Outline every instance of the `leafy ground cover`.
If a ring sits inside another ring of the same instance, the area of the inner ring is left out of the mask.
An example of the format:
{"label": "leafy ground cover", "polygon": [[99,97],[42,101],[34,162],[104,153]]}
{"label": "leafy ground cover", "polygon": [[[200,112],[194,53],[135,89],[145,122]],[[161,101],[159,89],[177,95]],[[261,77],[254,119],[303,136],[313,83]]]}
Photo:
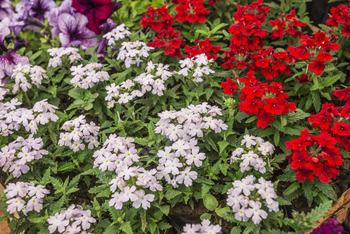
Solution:
{"label": "leafy ground cover", "polygon": [[349,117],[350,113],[349,62],[350,6],[339,4],[331,9],[328,19],[315,30],[311,30],[306,1],[300,0],[277,1],[191,0],[154,1],[66,0],[26,0],[16,1],[2,0],[0,4],[0,159],[0,182],[6,189],[0,201],[4,215],[1,220],[12,219],[8,226],[16,233],[108,234],[113,233],[302,233],[342,233],[350,228],[346,225],[340,226],[334,218],[312,231],[313,224],[331,209],[332,203],[348,188],[350,137]]}

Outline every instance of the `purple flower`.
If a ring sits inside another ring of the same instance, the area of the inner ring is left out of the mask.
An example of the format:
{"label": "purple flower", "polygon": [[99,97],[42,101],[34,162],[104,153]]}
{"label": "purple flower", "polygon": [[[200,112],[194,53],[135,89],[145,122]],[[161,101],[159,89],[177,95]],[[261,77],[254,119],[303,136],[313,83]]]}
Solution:
{"label": "purple flower", "polygon": [[79,13],[78,12],[74,18],[71,14],[64,13],[59,16],[58,21],[58,27],[61,32],[59,35],[60,40],[63,47],[76,46],[81,45],[83,49],[85,49],[99,45],[98,44],[97,37],[94,32],[90,31],[86,26],[88,23],[87,17]]}
{"label": "purple flower", "polygon": [[56,213],[55,216],[50,216],[48,220],[48,223],[51,224],[48,228],[50,232],[51,233],[55,232],[56,228],[57,229],[59,233],[65,232],[64,231],[66,226],[69,225],[69,220],[65,220],[65,215],[63,214]]}
{"label": "purple flower", "polygon": [[64,0],[59,7],[52,8],[48,16],[48,20],[51,27],[52,25],[53,29],[51,30],[52,34],[60,35],[58,34],[61,32],[58,27],[58,19],[61,14],[65,13],[75,16],[74,9],[73,7],[72,9],[72,0]]}
{"label": "purple flower", "polygon": [[29,15],[41,21],[45,21],[45,18],[47,18],[50,12],[50,10],[58,6],[56,4],[53,0],[31,0],[30,2],[31,6],[29,10]]}
{"label": "purple flower", "polygon": [[312,234],[340,234],[342,233],[344,228],[338,223],[337,219],[333,218],[330,218],[326,223],[322,224],[319,228],[315,229],[310,233]]}
{"label": "purple flower", "polygon": [[0,20],[2,20],[6,18],[7,17],[12,17],[10,16],[14,13],[12,9],[12,5],[10,0],[0,0]]}

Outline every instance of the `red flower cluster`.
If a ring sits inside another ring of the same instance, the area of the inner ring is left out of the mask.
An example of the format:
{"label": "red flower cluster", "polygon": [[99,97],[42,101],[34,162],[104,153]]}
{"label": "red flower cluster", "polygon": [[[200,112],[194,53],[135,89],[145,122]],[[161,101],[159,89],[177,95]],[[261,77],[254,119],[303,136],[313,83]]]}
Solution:
{"label": "red flower cluster", "polygon": [[[257,123],[257,127],[265,128],[269,124],[274,120],[273,115],[278,115],[282,114],[287,113],[296,109],[296,104],[289,102],[285,99],[289,97],[288,93],[283,93],[284,88],[282,87],[282,83],[277,82],[273,82],[269,85],[256,80],[256,78],[253,71],[249,71],[247,75],[239,79],[239,81],[245,84],[245,87],[240,90],[241,94],[240,99],[244,101],[239,104],[239,110],[244,112],[249,115],[256,114],[258,119]],[[221,87],[223,87],[225,94],[232,95],[237,88],[237,85],[229,78],[226,82],[222,82]]]}
{"label": "red flower cluster", "polygon": [[234,35],[230,43],[230,50],[225,52],[223,67],[232,70],[234,66],[240,69],[246,68],[250,71],[259,71],[259,69],[266,79],[272,79],[281,74],[291,74],[289,64],[297,60],[310,60],[308,69],[318,75],[322,74],[325,67],[324,62],[333,59],[328,50],[338,50],[339,44],[332,42],[337,39],[331,29],[329,32],[318,32],[311,36],[305,35],[293,27],[307,25],[295,18],[295,11],[292,11],[281,19],[271,20],[270,23],[273,27],[278,27],[272,31],[271,39],[281,37],[287,33],[293,35],[294,37],[301,38],[299,47],[289,46],[286,51],[280,51],[276,52],[272,47],[265,49],[262,48],[264,44],[261,38],[268,35],[266,31],[261,28],[261,24],[266,21],[265,15],[269,10],[269,8],[261,5],[262,0],[258,0],[250,5],[238,6],[237,13],[232,15],[237,23],[231,25],[228,31]]}
{"label": "red flower cluster", "polygon": [[208,58],[208,60],[213,59],[217,59],[216,53],[217,54],[221,48],[221,46],[214,46],[211,44],[210,43],[210,38],[206,38],[204,41],[200,41],[197,39],[193,42],[196,43],[197,43],[197,45],[192,47],[186,45],[185,48],[186,51],[189,55],[185,58],[191,58],[196,56],[196,55],[204,53]]}
{"label": "red flower cluster", "polygon": [[231,77],[230,79],[229,77],[226,82],[222,82],[221,85],[221,86],[223,89],[224,93],[228,95],[232,95],[237,89],[238,87],[236,83],[237,82],[232,81]]}
{"label": "red flower cluster", "polygon": [[[293,10],[288,14],[286,16],[282,14],[283,19],[271,20],[269,22],[272,26],[273,27],[277,27],[277,29],[274,29],[272,33],[271,39],[281,38],[282,37],[287,33],[295,37],[295,38],[299,38],[302,36],[302,32],[301,32],[294,28],[294,27],[299,26],[303,27],[308,25],[297,19],[295,15],[295,11]],[[287,25],[286,23],[288,23],[288,27]]]}
{"label": "red flower cluster", "polygon": [[205,15],[210,13],[210,11],[205,9],[205,7],[201,4],[203,4],[203,0],[177,0],[175,4],[179,4],[180,5],[176,6],[176,11],[178,12],[175,16],[176,20],[179,22],[187,22],[187,21],[191,23],[195,22],[204,23],[206,20]]}
{"label": "red flower cluster", "polygon": [[182,58],[183,56],[180,50],[180,46],[185,43],[183,39],[179,38],[180,32],[175,32],[175,28],[171,27],[175,19],[168,13],[168,9],[165,4],[161,8],[155,9],[152,6],[147,8],[146,13],[141,20],[141,26],[145,28],[149,26],[159,34],[153,40],[153,41],[148,43],[148,46],[155,47],[165,47],[165,53],[166,55],[170,54],[173,57]]}
{"label": "red flower cluster", "polygon": [[286,142],[287,150],[292,149],[293,153],[287,157],[288,160],[292,169],[297,171],[296,178],[301,182],[305,180],[314,180],[314,175],[320,178],[321,181],[328,183],[330,178],[335,178],[339,174],[337,167],[343,163],[343,154],[339,152],[341,148],[334,146],[339,142],[341,146],[345,148],[346,152],[350,150],[350,126],[349,122],[350,116],[350,87],[343,90],[338,90],[334,92],[334,95],[347,102],[344,107],[336,107],[331,103],[326,103],[322,105],[322,110],[315,115],[310,116],[308,120],[314,129],[320,128],[321,132],[318,136],[310,135],[307,130],[301,132],[301,136],[297,139],[293,139],[292,141]]}
{"label": "red flower cluster", "polygon": [[225,56],[223,66],[224,68],[231,69],[235,66],[241,69],[247,66],[245,60],[249,55],[248,50],[255,50],[262,46],[263,42],[261,38],[266,36],[269,34],[261,28],[261,24],[266,21],[265,14],[269,11],[269,7],[260,5],[262,4],[262,0],[259,0],[249,5],[243,5],[245,6],[238,5],[237,9],[237,13],[233,15],[234,20],[237,22],[229,27],[228,31],[233,34],[233,36],[230,42],[230,51],[225,51]]}
{"label": "red flower cluster", "polygon": [[340,24],[344,24],[344,28],[341,29],[341,33],[346,37],[350,37],[350,14],[349,7],[346,5],[339,5],[339,6],[331,8],[331,11],[332,15],[327,21],[326,19],[326,24],[327,24],[333,27],[337,27]]}
{"label": "red flower cluster", "polygon": [[338,38],[332,33],[332,29],[328,32],[329,36],[328,38],[326,32],[319,32],[315,33],[312,37],[305,35],[301,36],[300,44],[302,45],[297,47],[289,46],[287,49],[294,60],[299,60],[297,59],[305,60],[316,56],[316,59],[313,59],[309,65],[309,70],[314,72],[315,74],[320,75],[322,74],[325,67],[324,61],[328,61],[334,58],[331,55],[327,50],[336,50],[339,48],[339,44],[331,42]]}

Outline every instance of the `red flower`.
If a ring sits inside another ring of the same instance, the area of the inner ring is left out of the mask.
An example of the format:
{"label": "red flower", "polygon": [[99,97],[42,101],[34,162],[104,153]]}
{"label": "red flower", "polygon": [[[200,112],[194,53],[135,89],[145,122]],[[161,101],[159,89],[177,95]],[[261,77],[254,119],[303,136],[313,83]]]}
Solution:
{"label": "red flower", "polygon": [[257,119],[258,119],[257,123],[257,127],[263,128],[263,129],[274,120],[273,115],[271,113],[267,113],[267,112],[263,110],[261,111],[257,114]]}
{"label": "red flower", "polygon": [[315,71],[313,72],[317,75],[321,75],[323,71],[325,68],[325,64],[322,62],[318,60],[312,60],[311,64],[309,64],[309,70],[311,71]]}
{"label": "red flower", "polygon": [[335,149],[330,149],[326,150],[323,152],[321,154],[323,160],[327,160],[327,163],[332,166],[338,166],[342,165],[343,159],[343,155],[339,152],[339,148],[337,147],[333,148]]}
{"label": "red flower", "polygon": [[314,181],[314,177],[311,170],[305,169],[301,169],[303,170],[299,170],[298,173],[297,173],[295,178],[299,180],[301,182],[306,181],[304,180],[309,180]]}
{"label": "red flower", "polygon": [[263,109],[264,104],[263,104],[261,100],[257,98],[253,99],[247,99],[243,102],[239,104],[239,110],[244,112],[249,115],[253,113],[256,114],[260,113],[259,112],[259,110]]}
{"label": "red flower", "polygon": [[268,103],[264,106],[264,110],[269,113],[274,114],[282,114],[283,110],[284,110],[284,106],[280,104],[278,100],[274,98],[268,98],[266,103]]}
{"label": "red flower", "polygon": [[235,91],[238,88],[236,83],[231,80],[233,79],[229,78],[228,77],[227,82],[223,82],[221,83],[221,87],[224,88],[223,90],[225,94],[230,95],[232,95]]}
{"label": "red flower", "polygon": [[330,165],[327,164],[327,160],[325,164],[320,163],[315,167],[314,172],[316,176],[318,176],[321,182],[325,182],[328,183],[330,178],[334,178],[335,179],[338,174],[339,176],[339,172],[334,168]]}
{"label": "red flower", "polygon": [[330,53],[326,52],[325,50],[321,50],[319,54],[317,56],[317,60],[322,61],[320,62],[328,61],[332,59],[333,59],[333,58]]}
{"label": "red flower", "polygon": [[334,146],[337,142],[337,140],[328,133],[322,133],[318,136],[314,136],[314,139],[319,142],[318,143],[320,146],[329,148],[330,149],[335,148],[335,146]]}
{"label": "red flower", "polygon": [[111,0],[73,0],[72,5],[73,9],[74,7],[76,11],[83,14],[88,18],[89,22],[87,26],[90,30],[94,31],[97,35],[101,33],[99,26],[102,25],[105,20],[111,15],[113,7]]}
{"label": "red flower", "polygon": [[312,82],[309,80],[308,79],[309,76],[305,74],[301,74],[301,77],[297,77],[295,78],[299,80],[299,83],[301,83]]}

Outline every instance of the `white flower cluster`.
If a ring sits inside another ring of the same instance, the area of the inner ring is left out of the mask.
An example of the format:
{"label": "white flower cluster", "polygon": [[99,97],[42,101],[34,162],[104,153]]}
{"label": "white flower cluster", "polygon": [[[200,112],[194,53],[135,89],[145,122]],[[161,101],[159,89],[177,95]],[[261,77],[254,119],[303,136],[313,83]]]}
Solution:
{"label": "white flower cluster", "polygon": [[80,51],[76,48],[69,47],[67,48],[62,47],[60,48],[54,48],[48,49],[48,51],[51,57],[49,61],[48,67],[54,67],[54,68],[60,65],[62,65],[62,56],[66,55],[69,56],[69,59],[71,63],[80,61],[81,59],[82,61],[81,55],[77,52]]}
{"label": "white flower cluster", "polygon": [[89,123],[91,124],[86,123],[85,116],[81,115],[74,120],[66,121],[63,125],[61,129],[68,131],[64,133],[60,133],[60,138],[58,144],[61,146],[66,145],[75,152],[86,149],[84,143],[88,143],[88,149],[91,150],[99,145],[97,137],[100,127],[96,126],[94,122]]}
{"label": "white flower cluster", "polygon": [[[136,97],[141,97],[148,91],[152,91],[152,94],[157,94],[158,96],[162,96],[165,89],[164,82],[173,75],[169,70],[169,65],[158,64],[154,64],[151,60],[145,69],[147,73],[143,73],[132,80],[130,79],[121,83],[120,85],[111,84],[111,86],[106,86],[107,94],[106,99],[108,108],[112,108],[116,102],[113,98],[120,98],[117,100],[118,104],[127,103]],[[135,90],[130,91],[130,88],[134,87],[137,84],[141,85],[141,90],[133,89]]]}
{"label": "white flower cluster", "polygon": [[233,212],[235,212],[235,220],[247,222],[250,217],[255,224],[260,223],[262,219],[267,219],[268,213],[264,210],[262,206],[266,206],[269,210],[269,212],[275,211],[276,213],[279,209],[279,203],[273,199],[277,198],[273,185],[271,181],[267,181],[262,177],[257,181],[260,183],[253,183],[256,179],[254,176],[250,175],[241,180],[237,180],[233,182],[234,188],[229,189],[228,192],[227,205],[232,207]]}
{"label": "white flower cluster", "polygon": [[35,159],[36,160],[42,158],[42,155],[47,155],[48,151],[42,149],[43,145],[42,138],[35,138],[31,134],[26,140],[22,137],[17,137],[17,139],[1,149],[0,154],[0,167],[3,167],[3,171],[6,172],[9,168],[9,172],[12,172],[13,176],[16,178],[20,177],[21,174],[27,173],[30,169],[27,164]]}
{"label": "white flower cluster", "polygon": [[8,88],[4,87],[4,86],[6,83],[4,79],[0,79],[0,101],[4,99],[6,94],[9,90]]}
{"label": "white flower cluster", "polygon": [[240,162],[241,172],[250,171],[252,166],[256,171],[258,171],[262,173],[266,173],[266,163],[263,159],[273,154],[275,147],[269,142],[265,142],[262,138],[253,136],[245,135],[241,142],[242,148],[238,148],[232,152],[231,163]]}
{"label": "white flower cluster", "polygon": [[103,38],[107,39],[109,47],[110,46],[114,46],[118,40],[123,39],[128,35],[131,35],[131,32],[127,30],[126,31],[125,24],[121,24],[115,28],[110,32],[106,33],[108,34],[103,35]]}
{"label": "white flower cluster", "polygon": [[[130,201],[133,202],[133,207],[138,208],[142,206],[143,209],[148,209],[155,196],[152,194],[146,194],[144,189],[148,189],[152,191],[161,191],[162,187],[155,176],[157,169],[148,170],[138,166],[133,166],[134,162],[139,162],[140,157],[137,154],[137,149],[135,149],[134,139],[130,138],[120,137],[113,133],[105,142],[102,148],[94,153],[93,157],[95,157],[94,167],[98,167],[102,171],[108,170],[109,171],[113,171],[118,175],[110,183],[110,190],[114,193],[109,203],[110,206],[113,206],[117,209],[122,209],[123,203]],[[120,192],[116,191],[119,188]]]}
{"label": "white flower cluster", "polygon": [[221,109],[216,106],[211,106],[206,102],[195,106],[192,104],[187,107],[189,108],[182,108],[181,111],[165,111],[158,114],[160,120],[156,123],[156,127],[155,132],[167,136],[170,140],[175,141],[178,139],[183,139],[189,141],[193,137],[203,137],[203,129],[207,129],[211,128],[213,130],[217,133],[221,132],[222,130],[226,130],[228,126],[220,119],[213,119],[217,114],[222,116]]}
{"label": "white flower cluster", "polygon": [[208,219],[204,219],[201,224],[186,224],[183,229],[183,232],[180,234],[217,234],[221,233],[221,227],[218,225],[212,225],[210,221]]}
{"label": "white flower cluster", "polygon": [[77,233],[86,234],[90,234],[92,233],[85,231],[91,228],[91,223],[95,223],[97,221],[92,216],[90,210],[84,211],[82,206],[77,205],[77,208],[75,208],[75,204],[72,204],[67,210],[63,210],[59,213],[57,212],[54,216],[50,216],[47,221],[51,225],[49,225],[48,229],[50,233],[54,233],[56,230],[60,233],[67,234],[79,234]]}
{"label": "white flower cluster", "polygon": [[145,42],[138,41],[134,41],[136,42],[122,42],[122,46],[117,57],[117,60],[124,60],[125,66],[127,68],[128,68],[133,64],[137,64],[138,67],[141,62],[142,62],[142,57],[147,58],[149,55],[148,51],[155,49],[152,47],[148,47]]}
{"label": "white flower cluster", "polygon": [[180,60],[179,62],[182,69],[179,71],[175,73],[177,73],[186,77],[192,77],[194,82],[202,82],[203,80],[202,76],[207,75],[209,75],[215,73],[215,71],[211,70],[209,66],[214,60],[212,59],[208,60],[208,58],[205,54],[201,54],[191,58],[187,58],[184,60]]}
{"label": "white flower cluster", "polygon": [[43,185],[39,185],[35,186],[35,183],[21,182],[14,183],[9,183],[4,191],[8,200],[6,203],[8,204],[7,211],[11,214],[18,212],[22,210],[25,214],[30,211],[35,211],[39,213],[43,208],[43,199],[45,195],[50,193],[50,191],[46,189]]}
{"label": "white flower cluster", "polygon": [[36,134],[38,129],[39,124],[43,125],[50,121],[56,122],[59,118],[55,113],[55,109],[59,109],[55,106],[51,105],[47,103],[47,99],[41,101],[36,103],[35,104],[32,109],[20,108],[15,107],[22,104],[16,97],[9,102],[4,103],[0,103],[0,135],[7,136],[13,133],[13,130],[18,131],[20,130],[21,126],[24,126],[26,131]]}
{"label": "white flower cluster", "polygon": [[[179,140],[173,143],[171,147],[167,146],[164,150],[159,150],[157,154],[160,158],[159,163],[157,167],[158,172],[155,177],[159,180],[163,178],[170,184],[172,184],[174,188],[177,188],[179,184],[183,184],[187,187],[192,186],[192,180],[196,179],[198,175],[196,171],[191,171],[193,165],[199,168],[202,164],[202,162],[206,157],[204,153],[199,153],[200,148],[196,147],[197,143],[197,140],[193,138],[188,143],[184,140]],[[172,175],[172,178],[169,176]],[[183,167],[188,166],[185,168]]]}
{"label": "white flower cluster", "polygon": [[[16,64],[14,69],[11,78],[16,80],[15,81],[15,85],[14,83],[12,93],[17,93],[20,87],[23,91],[26,91],[32,87],[32,85],[36,85],[38,87],[40,86],[42,79],[47,79],[48,77],[46,74],[46,72],[42,67],[38,66],[33,66],[29,64],[24,65],[20,64]],[[30,81],[28,81],[28,78],[30,78]]]}
{"label": "white flower cluster", "polygon": [[74,86],[79,87],[83,89],[86,89],[91,88],[96,84],[103,81],[108,81],[110,77],[107,71],[96,71],[103,68],[103,65],[98,63],[91,63],[84,66],[81,64],[78,66],[72,66],[70,70],[72,71],[73,78],[70,81]]}

